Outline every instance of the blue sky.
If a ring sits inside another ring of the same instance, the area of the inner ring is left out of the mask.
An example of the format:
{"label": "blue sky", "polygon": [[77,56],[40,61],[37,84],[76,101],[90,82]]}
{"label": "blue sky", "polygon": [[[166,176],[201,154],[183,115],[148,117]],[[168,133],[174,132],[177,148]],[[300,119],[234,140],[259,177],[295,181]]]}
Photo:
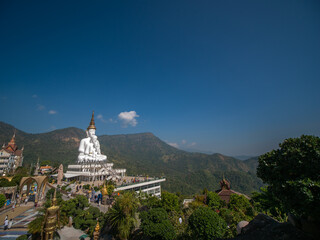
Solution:
{"label": "blue sky", "polygon": [[1,121],[7,122],[26,132],[37,133],[73,126],[85,129],[90,121],[91,111],[96,110],[97,135],[151,132],[162,139],[181,148],[199,151],[218,152],[229,155],[258,155],[277,147],[283,139],[307,134],[320,135],[320,93],[320,1],[293,1],[284,1],[57,1],[53,2],[37,1],[1,1],[0,6],[0,17],[1,35],[0,41]]}

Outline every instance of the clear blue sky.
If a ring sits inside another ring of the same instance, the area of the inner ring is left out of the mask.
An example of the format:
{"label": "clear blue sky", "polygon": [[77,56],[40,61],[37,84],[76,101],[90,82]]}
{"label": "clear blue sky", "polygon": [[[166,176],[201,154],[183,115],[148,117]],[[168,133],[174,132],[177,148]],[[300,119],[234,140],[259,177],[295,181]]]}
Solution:
{"label": "clear blue sky", "polygon": [[7,122],[26,132],[37,133],[72,126],[85,129],[89,123],[92,109],[100,117],[96,121],[98,135],[128,133],[151,132],[162,139],[181,148],[215,152],[231,155],[257,155],[275,148],[283,139],[307,134],[320,135],[320,1],[314,1],[170,1],[1,1],[0,6],[1,35],[0,40],[1,121]]}

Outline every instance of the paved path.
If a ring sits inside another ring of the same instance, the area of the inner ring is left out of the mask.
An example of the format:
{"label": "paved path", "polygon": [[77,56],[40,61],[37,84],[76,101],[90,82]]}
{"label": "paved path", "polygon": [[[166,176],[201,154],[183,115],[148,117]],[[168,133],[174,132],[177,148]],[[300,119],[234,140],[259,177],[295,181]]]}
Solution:
{"label": "paved path", "polygon": [[[66,226],[59,230],[58,231],[58,232],[60,236],[61,240],[79,240],[79,237],[86,234],[86,233],[78,229],[72,228],[74,227],[68,227]],[[88,239],[90,239],[90,237],[85,238]]]}
{"label": "paved path", "polygon": [[[33,203],[29,203],[26,205],[20,205],[22,206],[16,208],[14,212],[10,211],[4,211],[4,212],[0,214],[0,219],[2,220],[0,228],[0,240],[11,240],[15,239],[20,236],[27,233],[28,229],[27,228],[28,223],[35,219],[37,214],[37,208],[34,208]],[[3,226],[4,220],[7,214],[9,219],[13,218],[13,224],[11,229],[5,231],[3,230],[4,224]]]}

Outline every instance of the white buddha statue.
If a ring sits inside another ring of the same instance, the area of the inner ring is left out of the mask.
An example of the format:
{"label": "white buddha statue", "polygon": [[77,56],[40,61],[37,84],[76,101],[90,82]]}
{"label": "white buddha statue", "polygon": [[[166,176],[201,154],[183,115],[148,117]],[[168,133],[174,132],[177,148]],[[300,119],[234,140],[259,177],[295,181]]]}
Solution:
{"label": "white buddha statue", "polygon": [[87,134],[87,138],[82,139],[80,142],[78,159],[78,163],[87,163],[99,161],[103,161],[107,159],[107,156],[101,154],[100,145],[96,135],[95,134],[96,129],[94,119],[94,113],[93,111],[89,127],[88,127],[86,132]]}

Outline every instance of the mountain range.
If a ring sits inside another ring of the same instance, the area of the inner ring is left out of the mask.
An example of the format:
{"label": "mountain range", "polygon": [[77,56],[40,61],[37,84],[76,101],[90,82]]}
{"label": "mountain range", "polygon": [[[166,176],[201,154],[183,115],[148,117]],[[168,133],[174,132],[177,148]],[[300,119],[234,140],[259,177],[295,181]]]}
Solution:
{"label": "mountain range", "polygon": [[[138,134],[104,135],[98,137],[100,144],[102,153],[108,156],[108,161],[114,163],[114,168],[127,168],[127,175],[131,175],[166,176],[166,181],[163,185],[163,189],[172,192],[179,192],[183,194],[189,195],[197,193],[206,188],[212,191],[219,189],[219,182],[223,176],[231,182],[232,189],[249,195],[252,191],[257,190],[262,186],[262,181],[256,176],[257,156],[244,161],[217,153],[213,154],[208,154],[183,151],[169,145],[151,133],[140,133]],[[8,143],[16,129],[16,142],[19,148],[24,147],[24,165],[29,165],[36,162],[38,157],[43,161],[50,161],[54,165],[63,164],[65,170],[68,164],[74,164],[77,158],[79,141],[86,136],[84,130],[73,127],[51,131],[46,133],[32,134],[24,132],[4,122],[0,122],[0,143]]]}

